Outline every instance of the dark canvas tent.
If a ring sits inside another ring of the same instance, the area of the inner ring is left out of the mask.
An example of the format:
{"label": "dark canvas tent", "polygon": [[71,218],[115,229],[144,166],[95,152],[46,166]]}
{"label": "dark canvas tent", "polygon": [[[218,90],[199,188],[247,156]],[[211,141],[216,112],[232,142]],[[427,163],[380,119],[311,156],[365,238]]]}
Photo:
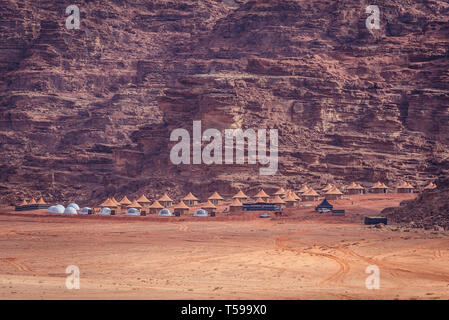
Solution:
{"label": "dark canvas tent", "polygon": [[333,206],[326,200],[328,199],[324,199],[319,205],[315,207],[315,210],[319,212],[328,212],[332,210],[333,208]]}

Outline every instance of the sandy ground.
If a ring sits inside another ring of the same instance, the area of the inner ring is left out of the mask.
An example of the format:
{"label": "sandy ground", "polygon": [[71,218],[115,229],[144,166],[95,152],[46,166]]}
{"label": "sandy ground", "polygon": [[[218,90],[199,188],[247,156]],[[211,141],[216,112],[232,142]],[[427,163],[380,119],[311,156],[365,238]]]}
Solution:
{"label": "sandy ground", "polygon": [[[382,208],[395,205],[413,195],[366,195],[333,202],[335,207],[347,209],[346,217],[334,217],[315,213],[310,206],[287,210],[289,218],[272,219],[248,218],[243,219],[186,218],[180,221],[146,217],[68,217],[14,212],[9,208],[0,209],[0,299],[7,299],[225,299],[449,299],[449,233],[443,232],[416,230],[398,231],[395,225],[380,229],[364,226],[361,222],[364,215],[379,213]],[[370,265],[377,265],[380,271],[380,290],[368,290],[365,285],[366,269]],[[80,290],[66,289],[66,268],[71,264],[80,268]]]}

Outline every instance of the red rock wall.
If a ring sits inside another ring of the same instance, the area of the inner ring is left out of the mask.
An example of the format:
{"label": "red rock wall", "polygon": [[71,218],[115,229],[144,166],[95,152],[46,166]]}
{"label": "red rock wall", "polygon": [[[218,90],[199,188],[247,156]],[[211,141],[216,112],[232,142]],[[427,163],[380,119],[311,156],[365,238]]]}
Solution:
{"label": "red rock wall", "polygon": [[[10,202],[35,195],[64,200],[97,199],[114,195],[147,193],[157,196],[167,189],[181,195],[190,190],[203,197],[215,189],[227,194],[239,187],[257,188],[260,183],[269,189],[279,185],[294,187],[306,181],[316,186],[321,183],[350,181],[371,182],[381,179],[388,184],[403,178],[418,185],[447,172],[449,136],[449,6],[446,1],[424,1],[386,0],[381,2],[381,29],[370,32],[365,27],[367,1],[212,1],[129,1],[62,1],[0,0],[0,194],[0,202]],[[278,128],[280,143],[279,173],[273,177],[260,177],[256,166],[228,165],[176,167],[169,162],[170,133],[173,128],[191,128],[193,120],[203,120],[203,128]],[[72,3],[80,6],[81,26],[79,30],[65,30],[65,8]]]}

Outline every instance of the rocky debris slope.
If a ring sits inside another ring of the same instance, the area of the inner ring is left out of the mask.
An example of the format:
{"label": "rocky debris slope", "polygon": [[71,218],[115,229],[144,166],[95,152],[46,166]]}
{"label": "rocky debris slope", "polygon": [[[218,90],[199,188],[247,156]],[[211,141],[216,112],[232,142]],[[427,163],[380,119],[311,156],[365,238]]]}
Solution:
{"label": "rocky debris slope", "polygon": [[[111,195],[147,193],[158,195],[167,190],[180,195],[190,190],[203,197],[216,189],[226,195],[241,187],[276,189],[277,185],[296,187],[306,182],[316,186],[329,182],[345,183],[354,180],[365,183],[381,180],[390,184],[402,178],[419,186],[448,171],[449,121],[449,5],[443,0],[426,1],[386,0],[381,5],[381,30],[368,31],[365,26],[367,1],[277,1],[162,0],[80,1],[81,29],[68,31],[65,27],[66,1],[0,0],[0,194],[0,202],[9,202],[39,194],[51,199],[100,199]],[[171,130],[178,127],[191,130],[192,120],[202,120],[204,128],[275,128],[279,130],[279,171],[275,176],[259,177],[257,166],[237,165],[172,165],[169,159]]]}
{"label": "rocky debris slope", "polygon": [[438,189],[425,191],[417,199],[408,201],[401,203],[401,206],[396,208],[388,208],[383,210],[382,214],[396,222],[401,224],[405,224],[411,227],[417,228],[434,229],[438,230],[442,228],[449,231],[449,178],[438,180],[437,183]]}

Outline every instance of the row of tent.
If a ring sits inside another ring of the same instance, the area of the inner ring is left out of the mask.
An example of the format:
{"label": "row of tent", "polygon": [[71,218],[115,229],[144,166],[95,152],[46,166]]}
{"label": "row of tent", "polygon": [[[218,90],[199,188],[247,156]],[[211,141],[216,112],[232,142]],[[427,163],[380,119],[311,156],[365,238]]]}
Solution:
{"label": "row of tent", "polygon": [[[190,192],[175,205],[173,200],[165,193],[158,199],[152,202],[144,195],[137,199],[130,201],[125,195],[120,202],[113,197],[109,198],[100,205],[100,210],[99,214],[108,215],[113,215],[117,210],[126,209],[126,215],[139,215],[149,213],[164,216],[169,216],[173,212],[176,214],[188,212],[191,207],[200,207],[195,211],[195,215],[199,209],[215,214],[218,205],[224,203],[224,199],[218,192],[214,192],[205,203],[200,203],[200,200]],[[297,192],[288,189],[280,188],[271,196],[262,189],[252,197],[248,197],[241,189],[232,197],[232,201],[228,206],[230,212],[242,210],[243,202],[270,203],[277,204],[283,207],[293,207],[300,201],[318,201],[321,195],[311,187],[305,185]],[[80,209],[76,203],[71,203],[66,207],[59,205],[48,207],[42,197],[37,201],[34,199],[28,202],[25,200],[15,208],[30,210],[48,208],[48,212],[66,214],[86,214],[93,213],[93,209],[86,207]],[[325,199],[334,200],[342,198],[343,194],[334,184],[327,184],[321,192]],[[362,194],[366,192],[366,188],[357,183],[353,182],[345,188],[347,194]],[[379,181],[369,188],[374,193],[387,193],[389,187]],[[397,187],[398,192],[412,193],[414,188],[408,183],[402,181]],[[431,181],[424,189],[435,189],[436,185]]]}
{"label": "row of tent", "polygon": [[[198,206],[205,210],[215,212],[217,206],[223,203],[224,199],[218,192],[214,192],[205,203],[200,203],[200,199],[190,192],[177,203],[179,204],[174,204],[174,201],[166,192],[158,199],[152,202],[144,195],[135,200],[131,201],[125,196],[118,202],[114,197],[106,199],[99,207],[116,209],[129,209],[133,208],[140,211],[147,210],[151,213],[157,213],[164,208],[168,208],[183,213],[188,212],[190,207]],[[241,189],[232,197],[233,201],[229,205],[229,212],[241,210],[244,202],[251,201],[258,203],[269,203],[278,204],[284,207],[291,207],[300,201],[318,201],[321,195],[311,187],[304,185],[297,193],[289,189],[279,188],[271,197],[262,189],[252,197],[247,196]],[[332,184],[328,184],[322,189],[321,193],[326,199],[333,200],[342,199],[343,193],[338,187]],[[357,183],[353,182],[345,188],[347,194],[362,194],[366,192],[366,188]],[[379,181],[370,187],[371,193],[386,193],[389,187]],[[397,186],[398,192],[410,193],[413,192],[413,186],[405,182],[402,182]],[[437,188],[435,184],[431,182],[424,189],[432,189]]]}
{"label": "row of tent", "polygon": [[[126,196],[119,202],[112,198],[109,198],[100,206],[137,208],[148,207],[151,202],[144,194],[141,197],[131,202]],[[353,182],[344,188],[347,194],[364,194],[368,189],[373,193],[386,193],[389,188],[385,183],[379,181],[370,187],[363,187],[361,184]],[[327,196],[332,196],[325,198],[332,198],[333,195],[338,197],[344,193],[336,186],[329,183],[321,191],[322,195]],[[154,208],[158,209],[173,206],[173,201],[165,192],[163,196],[153,203]],[[310,197],[313,199],[320,195],[311,187],[304,185],[297,193],[306,198]],[[190,207],[199,204],[199,199],[190,192],[179,201]],[[212,208],[225,200],[218,192],[214,192],[208,199],[208,205]],[[396,190],[401,193],[411,193],[415,188],[407,182],[402,181],[396,186]],[[17,206],[36,205],[44,205],[46,204],[42,197],[36,201],[33,197],[28,203],[25,199]],[[232,199],[246,200],[250,198],[240,190]],[[270,198],[262,189],[254,197],[256,200]],[[273,196],[283,196],[291,192],[291,190],[285,190],[281,187]],[[423,188],[425,190],[431,190],[437,187],[432,181]]]}
{"label": "row of tent", "polygon": [[[93,210],[89,207],[85,207],[81,209],[76,203],[70,203],[66,208],[62,205],[58,204],[54,206],[50,206],[47,210],[48,213],[57,214],[68,214],[73,215],[80,214],[84,215],[93,214]],[[206,217],[210,214],[205,209],[199,209],[195,211],[194,216],[199,217]],[[134,208],[130,208],[126,211],[126,215],[131,216],[140,216],[141,212]],[[107,207],[103,207],[99,212],[100,215],[113,215],[114,211]],[[173,216],[172,212],[168,209],[164,208],[159,211],[158,216]]]}

